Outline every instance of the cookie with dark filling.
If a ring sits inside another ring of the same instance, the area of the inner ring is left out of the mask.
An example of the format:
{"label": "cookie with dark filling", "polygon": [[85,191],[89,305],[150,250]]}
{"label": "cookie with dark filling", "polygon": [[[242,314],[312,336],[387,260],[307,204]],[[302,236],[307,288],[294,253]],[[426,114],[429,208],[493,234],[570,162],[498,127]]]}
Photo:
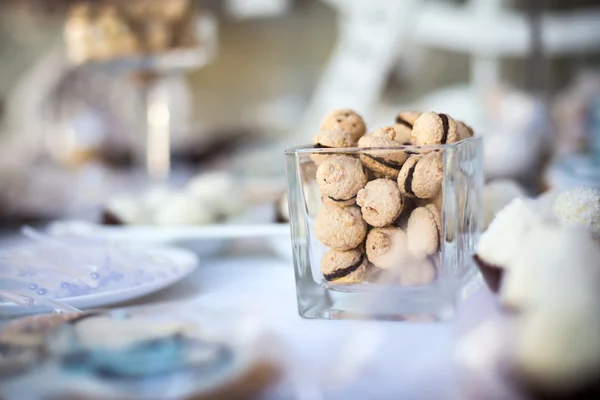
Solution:
{"label": "cookie with dark filling", "polygon": [[358,142],[358,146],[362,148],[399,148],[396,150],[366,150],[361,153],[360,158],[365,167],[371,171],[375,177],[379,178],[396,179],[401,168],[408,156],[406,152],[401,149],[402,144],[396,141],[396,133],[394,129],[390,127],[383,127],[378,129],[370,135],[363,136]]}
{"label": "cookie with dark filling", "polygon": [[453,118],[446,114],[440,114],[433,112],[425,112],[415,121],[412,132],[412,141],[414,145],[422,146],[423,145],[436,145],[453,143],[460,140],[459,134],[457,130],[457,124]]}
{"label": "cookie with dark filling", "polygon": [[387,179],[377,179],[370,182],[362,189],[357,193],[357,203],[361,208],[363,219],[370,225],[376,227],[383,227],[389,225],[397,219],[402,211],[403,207],[403,201],[395,181]]}
{"label": "cookie with dark filling", "polygon": [[[357,145],[357,141],[350,134],[339,128],[330,128],[319,132],[313,139],[313,144],[316,149],[326,149],[330,148],[334,149],[355,147]],[[311,153],[311,159],[318,165],[325,160],[339,153],[333,152],[329,153],[327,152]]]}
{"label": "cookie with dark filling", "polygon": [[329,248],[341,251],[345,251],[356,248],[363,242],[367,232],[367,225],[362,217],[360,209],[355,206],[348,206],[344,207],[333,205],[327,205],[321,209],[316,218],[315,225],[315,235],[319,241]]}
{"label": "cookie with dark filling", "polygon": [[321,271],[325,280],[337,283],[360,283],[365,275],[368,265],[368,261],[361,249],[353,249],[348,251],[342,251],[330,250],[324,254],[321,260]]}
{"label": "cookie with dark filling", "polygon": [[406,110],[408,111],[403,111],[397,114],[395,118],[393,128],[396,133],[396,138],[395,140],[404,145],[410,145],[412,142],[411,135],[414,123],[417,119],[422,113],[417,111]]}
{"label": "cookie with dark filling", "polygon": [[333,156],[320,164],[317,170],[316,175],[317,184],[322,194],[335,203],[339,205],[350,205],[355,203],[356,196],[359,190],[363,188],[367,182],[367,178],[359,159],[347,156]]}
{"label": "cookie with dark filling", "polygon": [[338,129],[349,135],[355,143],[359,138],[365,134],[366,128],[364,121],[361,116],[351,109],[336,109],[327,114],[323,119],[321,125],[321,130],[328,130],[333,128]]}
{"label": "cookie with dark filling", "polygon": [[432,198],[440,192],[444,174],[443,169],[441,153],[436,152],[432,152],[424,155],[413,155],[407,159],[399,173],[397,181],[401,193],[407,197],[425,199]]}
{"label": "cookie with dark filling", "polygon": [[394,226],[389,226],[382,228],[374,228],[368,233],[365,246],[368,259],[373,265],[384,270],[399,271],[409,256],[407,248],[407,234],[401,229]]}
{"label": "cookie with dark filling", "polygon": [[436,253],[440,249],[441,225],[441,217],[440,212],[432,203],[424,207],[418,207],[412,212],[409,218],[406,232],[408,237],[407,246],[412,255],[418,259],[423,259]]}

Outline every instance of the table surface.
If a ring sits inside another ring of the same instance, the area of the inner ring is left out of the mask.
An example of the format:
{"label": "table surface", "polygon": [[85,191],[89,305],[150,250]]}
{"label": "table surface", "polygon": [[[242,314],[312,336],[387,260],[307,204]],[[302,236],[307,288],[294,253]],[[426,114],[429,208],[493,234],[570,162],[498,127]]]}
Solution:
{"label": "table surface", "polygon": [[290,263],[265,254],[229,255],[202,260],[199,267],[189,278],[162,291],[130,303],[137,305],[168,301],[186,301],[232,305],[233,312],[249,305],[260,313],[268,329],[280,339],[283,349],[285,377],[280,385],[264,396],[265,399],[291,398],[304,400],[333,399],[458,399],[452,354],[454,335],[453,325],[446,323],[331,320],[304,320],[297,314],[293,268]]}

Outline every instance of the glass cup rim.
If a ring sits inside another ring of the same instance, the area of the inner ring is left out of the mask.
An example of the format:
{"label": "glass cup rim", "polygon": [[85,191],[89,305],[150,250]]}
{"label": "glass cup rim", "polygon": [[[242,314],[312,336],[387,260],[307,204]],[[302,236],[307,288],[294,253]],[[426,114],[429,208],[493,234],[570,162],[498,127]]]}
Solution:
{"label": "glass cup rim", "polygon": [[403,145],[391,147],[349,147],[337,148],[323,147],[317,148],[312,144],[299,145],[285,150],[285,154],[312,154],[325,153],[329,154],[334,153],[358,153],[363,152],[366,150],[372,151],[374,150],[378,151],[382,150],[387,152],[392,151],[412,151],[416,152],[433,151],[441,151],[456,148],[470,143],[481,142],[482,138],[479,136],[465,139],[458,142],[434,145]]}

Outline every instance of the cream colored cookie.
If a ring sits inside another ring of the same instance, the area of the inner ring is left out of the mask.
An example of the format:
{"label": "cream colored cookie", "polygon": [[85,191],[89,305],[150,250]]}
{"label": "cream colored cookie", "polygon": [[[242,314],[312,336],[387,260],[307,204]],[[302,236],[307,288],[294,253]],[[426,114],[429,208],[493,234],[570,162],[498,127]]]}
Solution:
{"label": "cream colored cookie", "polygon": [[354,249],[346,251],[328,250],[321,259],[321,271],[325,280],[338,283],[359,283],[362,281],[368,266],[368,260],[361,249]]}
{"label": "cream colored cookie", "polygon": [[339,128],[351,136],[354,141],[358,141],[358,139],[366,133],[366,127],[364,121],[361,116],[351,109],[337,109],[327,114],[322,121],[321,126],[321,130],[325,130],[333,128]]}
{"label": "cream colored cookie", "polygon": [[401,268],[409,255],[407,249],[407,235],[399,227],[392,226],[381,228],[374,228],[368,233],[365,246],[367,256],[370,262],[377,267],[388,270]]}
{"label": "cream colored cookie", "polygon": [[[330,128],[332,129],[321,130],[313,139],[314,148],[343,148],[356,147],[357,143],[350,134],[339,128]],[[311,155],[312,160],[318,165],[326,159],[338,153],[323,153],[316,153]]]}
{"label": "cream colored cookie", "polygon": [[474,133],[473,129],[468,125],[465,123],[461,121],[456,121],[456,128],[459,139],[459,140],[463,140],[468,138],[473,137]]}
{"label": "cream colored cookie", "polygon": [[384,127],[379,129],[372,134],[362,137],[358,142],[358,146],[362,148],[390,147],[400,149],[390,151],[382,150],[364,151],[360,156],[363,165],[373,173],[375,177],[380,178],[396,179],[401,168],[407,157],[406,152],[401,150],[402,145],[395,140],[396,136],[395,131],[389,127]]}
{"label": "cream colored cookie", "polygon": [[315,232],[317,239],[329,248],[342,251],[353,249],[359,246],[363,241],[366,235],[367,229],[367,224],[363,219],[359,208],[355,206],[342,207],[333,205],[322,208],[316,218]]}
{"label": "cream colored cookie", "polygon": [[319,166],[316,173],[316,178],[317,184],[322,194],[335,202],[343,203],[346,205],[354,203],[358,191],[364,187],[367,182],[367,178],[364,172],[361,161],[355,158],[348,156],[334,156],[322,162]]}
{"label": "cream colored cookie", "polygon": [[443,191],[441,187],[440,189],[434,197],[429,199],[420,199],[418,198],[414,199],[415,204],[420,207],[425,206],[428,204],[432,204],[436,206],[439,210],[442,210],[443,198]]}
{"label": "cream colored cookie", "polygon": [[409,145],[413,142],[411,137],[413,126],[416,120],[421,114],[421,112],[408,110],[397,114],[393,128],[396,132],[396,139],[394,139],[404,145]]}
{"label": "cream colored cookie", "polygon": [[438,114],[434,112],[425,112],[415,121],[412,133],[412,142],[416,145],[433,145],[457,142],[460,138],[457,132],[457,125],[453,118],[445,114]]}
{"label": "cream colored cookie", "polygon": [[430,284],[435,280],[437,273],[439,262],[439,255],[435,255],[429,256],[424,259],[418,259],[412,258],[410,261],[406,262],[399,275],[399,283],[403,286],[420,286]]}
{"label": "cream colored cookie", "polygon": [[366,184],[366,186],[358,192],[356,202],[361,208],[363,219],[370,225],[376,227],[383,227],[388,225],[398,218],[403,208],[403,202],[397,185],[394,181],[387,179],[377,179]]}
{"label": "cream colored cookie", "polygon": [[442,163],[442,155],[438,152],[433,152],[423,155],[413,155],[405,162],[398,175],[398,184],[400,191],[404,196],[422,198],[433,198],[440,190],[444,175]]}
{"label": "cream colored cookie", "polygon": [[403,204],[402,211],[397,219],[393,223],[393,225],[399,227],[406,232],[406,229],[410,215],[414,209],[419,206],[418,205],[416,200],[408,197],[402,197],[401,195]]}
{"label": "cream colored cookie", "polygon": [[440,213],[434,205],[428,205],[424,207],[419,207],[414,210],[409,218],[406,235],[407,235],[407,246],[412,255],[419,259],[423,259],[430,255],[432,255],[438,251],[440,242],[441,220]]}

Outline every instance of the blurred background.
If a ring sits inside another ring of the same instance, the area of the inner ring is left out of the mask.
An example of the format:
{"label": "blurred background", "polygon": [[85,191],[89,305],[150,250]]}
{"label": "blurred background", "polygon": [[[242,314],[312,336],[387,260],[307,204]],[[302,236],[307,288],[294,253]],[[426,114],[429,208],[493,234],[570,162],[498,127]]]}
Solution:
{"label": "blurred background", "polygon": [[4,0],[0,4],[0,222],[5,228],[26,222],[65,218],[99,219],[99,212],[112,196],[158,183],[177,188],[197,173],[218,170],[234,176],[247,202],[274,202],[285,189],[283,149],[311,142],[323,115],[335,107],[355,108],[365,119],[369,130],[392,123],[396,113],[405,109],[444,111],[474,127],[477,135],[484,136],[486,179],[510,178],[521,182],[531,193],[581,184],[599,187],[600,107],[600,0],[222,0],[134,0],[128,1]]}

